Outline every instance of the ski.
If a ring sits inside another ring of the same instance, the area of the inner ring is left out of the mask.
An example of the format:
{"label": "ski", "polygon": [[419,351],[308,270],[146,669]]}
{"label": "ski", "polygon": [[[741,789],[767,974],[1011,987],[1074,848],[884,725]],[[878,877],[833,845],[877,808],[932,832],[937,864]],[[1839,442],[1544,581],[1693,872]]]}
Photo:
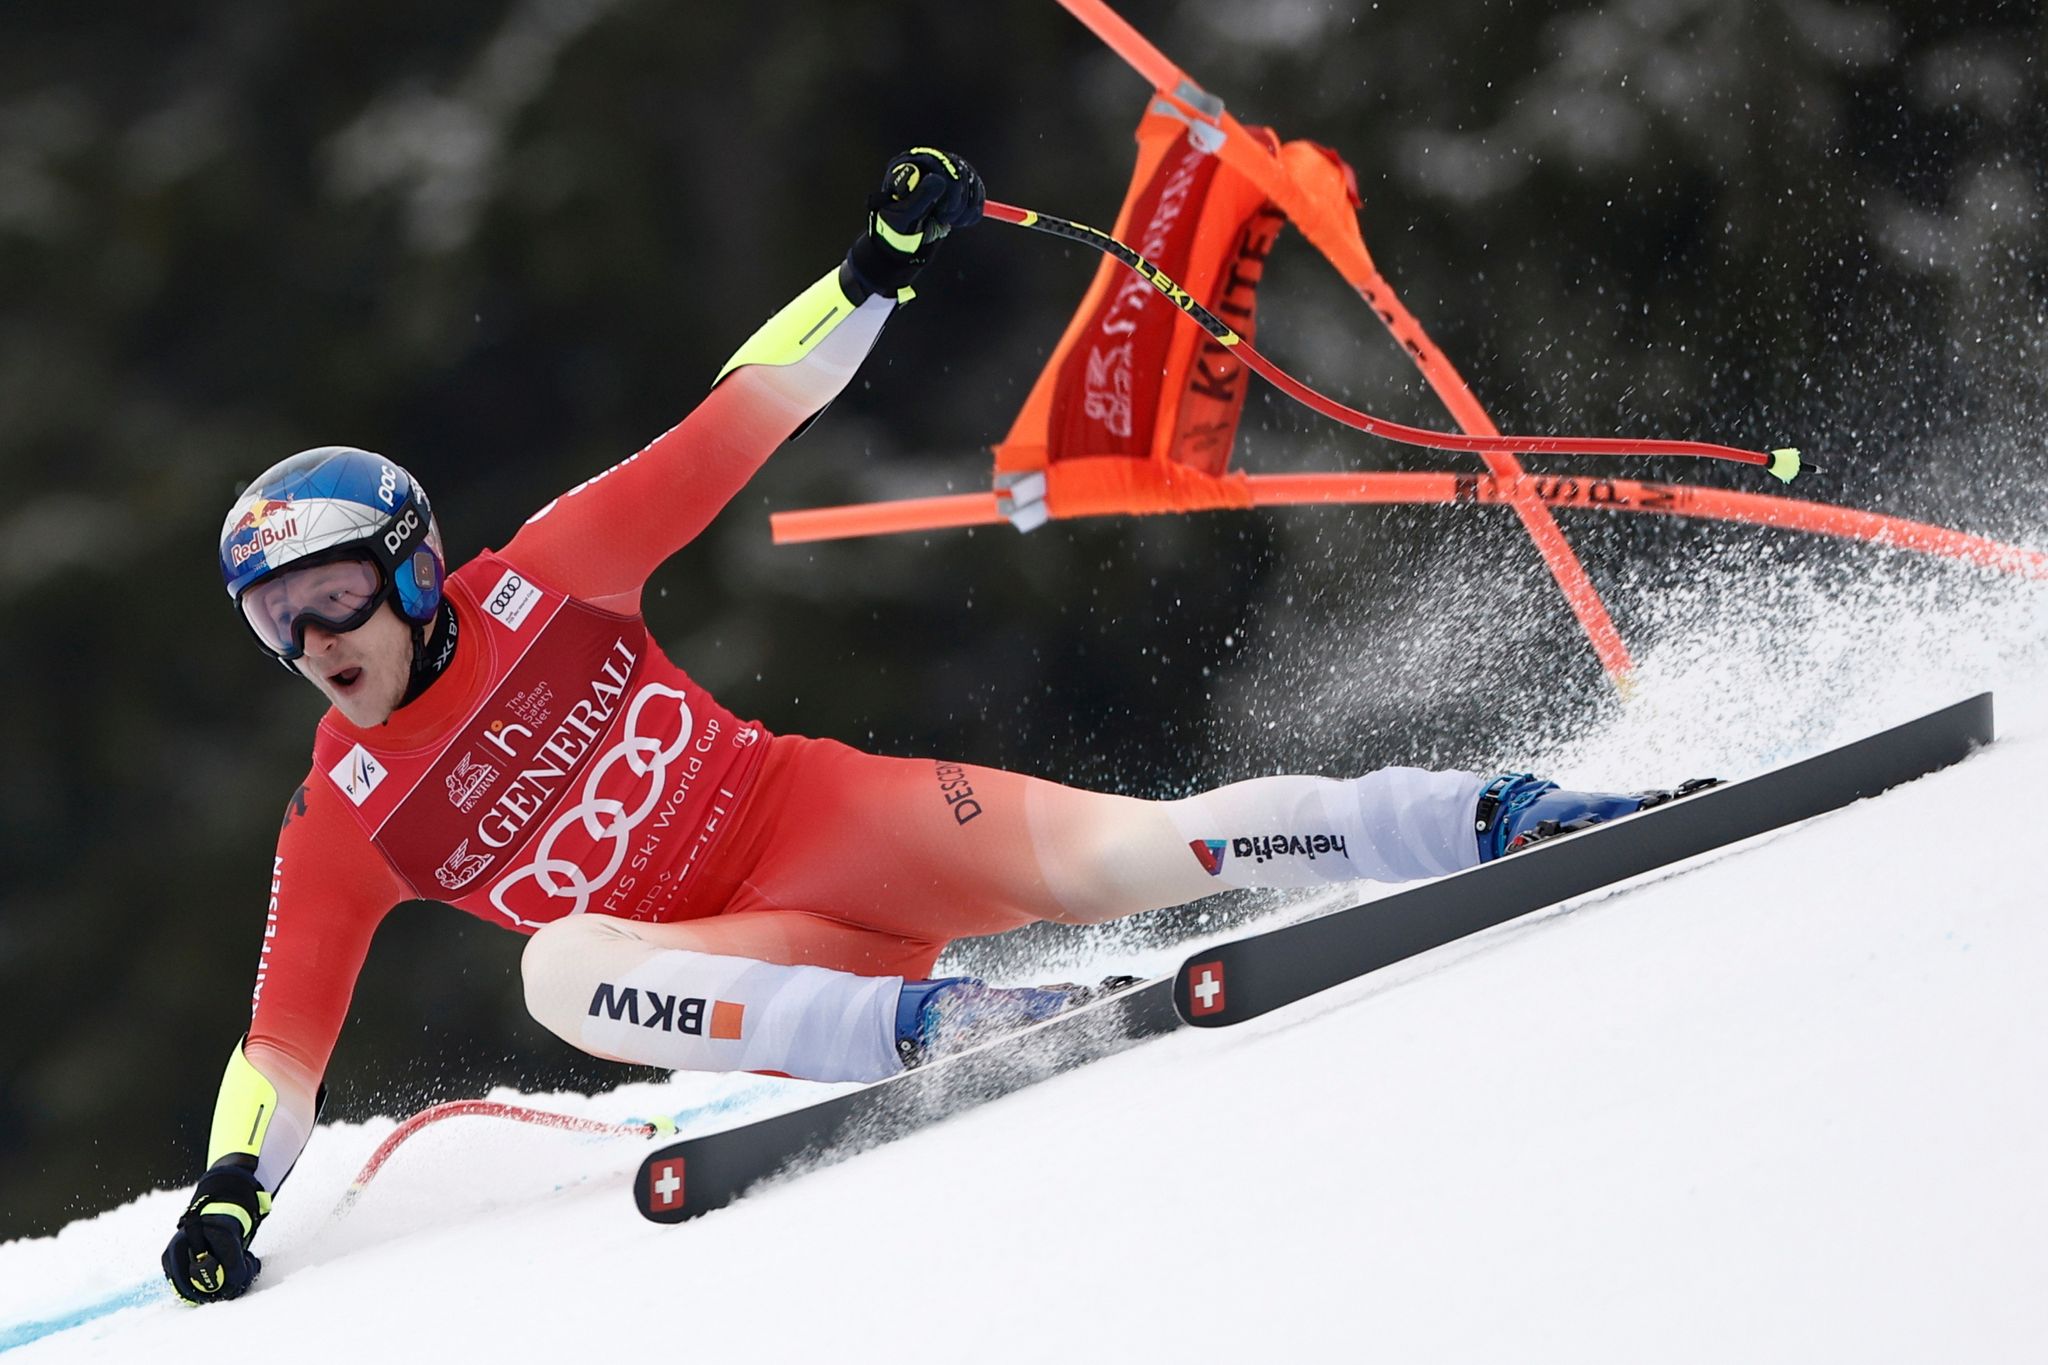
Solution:
{"label": "ski", "polygon": [[1178,1027],[1168,978],[1162,977],[1088,1003],[1036,1025],[857,1090],[789,1112],[668,1144],[643,1159],[632,1186],[640,1213],[659,1223],[681,1222],[728,1205],[757,1183],[799,1167],[829,1164]]}
{"label": "ski", "polygon": [[1307,921],[1212,946],[1188,958],[1173,978],[1174,1005],[1186,1022],[1204,1028],[1239,1023],[1439,946],[1590,892],[1830,811],[1956,763],[1993,738],[1992,695],[1986,692],[1883,732],[1754,777],[1718,786],[1573,835],[1553,838],[1529,849],[1388,897]]}
{"label": "ski", "polygon": [[1146,982],[1031,1027],[873,1085],[775,1116],[670,1143],[645,1157],[632,1184],[636,1205],[649,1220],[675,1224],[725,1206],[762,1181],[802,1168],[827,1165],[1188,1023],[1209,1028],[1243,1021],[1383,967],[1529,913],[1829,811],[1955,763],[1992,738],[1992,697],[1986,693],[1884,732],[1752,778],[1728,783],[1416,888],[1305,922],[1212,946],[1190,958],[1173,977]]}

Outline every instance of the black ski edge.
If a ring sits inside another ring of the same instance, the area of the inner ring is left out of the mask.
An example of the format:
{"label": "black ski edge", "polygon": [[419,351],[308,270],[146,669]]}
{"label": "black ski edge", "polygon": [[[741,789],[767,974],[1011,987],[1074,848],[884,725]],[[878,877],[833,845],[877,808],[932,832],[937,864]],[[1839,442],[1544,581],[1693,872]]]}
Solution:
{"label": "black ski edge", "polygon": [[1183,1021],[1197,1027],[1222,1027],[1247,1020],[1458,939],[1693,857],[1823,814],[1954,764],[1994,738],[1992,693],[1986,692],[1876,734],[1740,781],[1728,784],[1399,893],[1300,923],[1214,945],[1188,957],[1174,976],[1173,1001]]}
{"label": "black ski edge", "polygon": [[837,1162],[1179,1027],[1181,1021],[1172,1004],[1171,979],[1163,976],[1014,1035],[866,1087],[784,1113],[672,1142],[645,1156],[633,1180],[634,1201],[643,1216],[660,1223],[681,1223],[722,1208],[764,1181]]}

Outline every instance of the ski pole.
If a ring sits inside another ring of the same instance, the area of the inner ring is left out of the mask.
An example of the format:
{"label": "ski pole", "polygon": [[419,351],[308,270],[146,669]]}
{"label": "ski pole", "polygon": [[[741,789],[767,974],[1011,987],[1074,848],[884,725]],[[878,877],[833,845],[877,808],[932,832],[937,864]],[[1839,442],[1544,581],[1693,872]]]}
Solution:
{"label": "ski pole", "polygon": [[991,200],[983,205],[986,217],[1083,244],[1112,257],[1154,286],[1166,299],[1281,392],[1331,420],[1381,438],[1415,446],[1480,454],[1507,450],[1523,454],[1675,456],[1715,459],[1759,467],[1788,484],[1803,468],[1799,450],[1790,447],[1764,452],[1705,442],[1602,437],[1474,436],[1403,425],[1350,407],[1314,389],[1278,367],[1162,271],[1129,246],[1097,228]]}

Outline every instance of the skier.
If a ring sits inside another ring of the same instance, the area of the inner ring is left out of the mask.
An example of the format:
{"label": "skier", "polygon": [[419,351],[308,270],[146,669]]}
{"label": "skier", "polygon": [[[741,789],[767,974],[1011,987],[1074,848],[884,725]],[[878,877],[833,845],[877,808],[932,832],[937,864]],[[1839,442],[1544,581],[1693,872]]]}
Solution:
{"label": "skier", "polygon": [[1531,777],[1389,768],[1352,780],[1276,775],[1165,802],[1089,792],[975,765],[872,756],[831,741],[776,734],[725,709],[661,653],[639,614],[652,569],[696,536],[772,452],[840,393],[943,236],[980,218],[983,185],[961,158],[921,147],[892,158],[849,255],[743,344],[697,409],[650,446],[542,507],[506,545],[447,573],[439,527],[422,487],[397,463],[351,446],[306,450],[260,475],[229,512],[219,546],[225,586],[259,645],[328,698],[309,773],[290,800],[276,848],[249,1028],[229,1057],[203,1174],[162,1260],[178,1294],[197,1303],[242,1295],[261,1267],[247,1246],[313,1128],[323,1074],[376,925],[399,901],[434,898],[530,936],[521,964],[527,1008],[547,1028],[593,1056],[671,1068],[774,1071],[819,1080],[875,1080],[1074,1004],[1082,987],[1006,988],[928,974],[947,942],[1046,920],[1090,924],[1238,888],[1438,877],[1499,856],[1533,837],[1631,812],[1665,794],[1573,794]]}

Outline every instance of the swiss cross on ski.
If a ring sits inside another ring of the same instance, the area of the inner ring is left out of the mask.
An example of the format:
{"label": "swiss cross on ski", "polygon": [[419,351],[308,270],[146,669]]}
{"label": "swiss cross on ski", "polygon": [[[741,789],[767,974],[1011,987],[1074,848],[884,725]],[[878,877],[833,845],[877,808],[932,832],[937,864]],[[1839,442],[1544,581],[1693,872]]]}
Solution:
{"label": "swiss cross on ski", "polygon": [[684,1200],[685,1186],[684,1175],[685,1163],[681,1158],[657,1162],[650,1166],[648,1173],[648,1204],[654,1210],[672,1210],[681,1206]]}
{"label": "swiss cross on ski", "polygon": [[1226,1007],[1223,961],[1217,960],[1195,965],[1189,969],[1189,1017],[1198,1017],[1219,1013]]}

